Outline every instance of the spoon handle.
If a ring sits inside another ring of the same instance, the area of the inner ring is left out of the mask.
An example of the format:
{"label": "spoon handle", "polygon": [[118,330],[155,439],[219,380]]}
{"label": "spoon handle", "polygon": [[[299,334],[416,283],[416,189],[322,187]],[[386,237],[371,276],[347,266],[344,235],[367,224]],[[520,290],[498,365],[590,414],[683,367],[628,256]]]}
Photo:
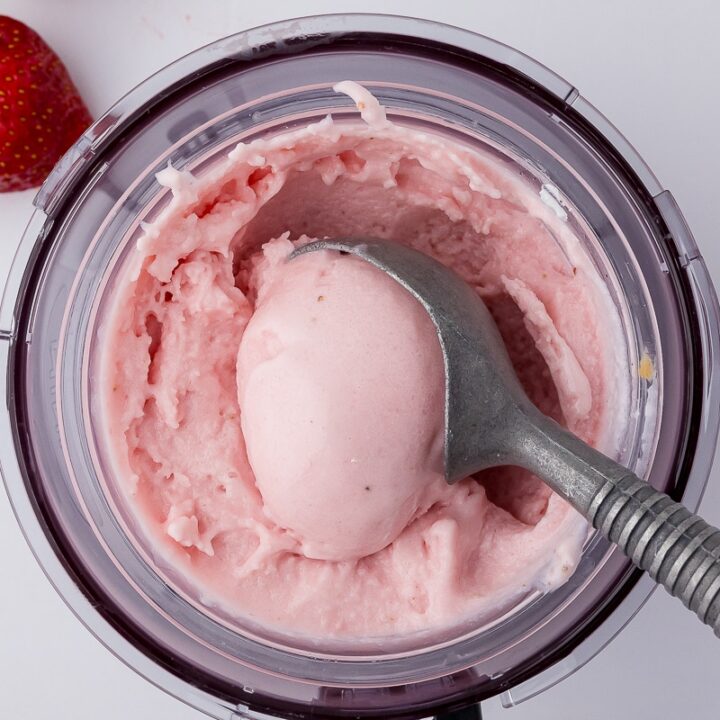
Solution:
{"label": "spoon handle", "polygon": [[588,517],[594,527],[613,543],[617,544],[636,566],[647,571],[652,578],[677,597],[720,637],[720,531],[665,494],[656,490],[631,473],[619,480],[610,479],[599,489],[591,504]]}
{"label": "spoon handle", "polygon": [[669,592],[677,597],[720,637],[720,531],[665,494],[656,490],[625,468],[598,452],[552,421],[543,417],[542,422],[534,421],[535,428],[525,435],[526,441],[522,450],[523,464],[534,472],[587,518],[596,529],[625,553],[637,567],[645,571]]}

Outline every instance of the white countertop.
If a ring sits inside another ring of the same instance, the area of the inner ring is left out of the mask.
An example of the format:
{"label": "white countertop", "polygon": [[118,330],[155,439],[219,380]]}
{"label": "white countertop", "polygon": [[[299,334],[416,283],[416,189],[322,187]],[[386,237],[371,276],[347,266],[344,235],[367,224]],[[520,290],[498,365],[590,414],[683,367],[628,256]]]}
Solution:
{"label": "white countertop", "polygon": [[[338,0],[276,0],[255,5],[237,0],[0,0],[0,12],[23,20],[45,37],[66,63],[91,110],[96,116],[142,79],[183,54],[220,37],[262,23],[313,13],[365,11],[412,15],[447,22],[499,39],[537,58],[571,82],[624,132],[675,196],[695,234],[716,283],[720,285],[720,224],[718,220],[718,169],[720,161],[720,95],[718,89],[720,5],[713,0],[649,0],[588,2],[509,0],[505,2],[366,0],[361,3]],[[0,597],[0,717],[15,720],[165,720],[200,720],[200,715],[141,679],[103,648],[70,613],[48,583],[23,540],[4,493],[0,491],[0,541],[4,590]],[[716,720],[720,715],[720,641],[664,591],[658,591],[623,633],[589,664],[549,691],[508,711],[491,702],[484,711],[489,720],[648,719],[687,717],[696,720]],[[0,285],[4,281],[14,250],[29,216],[33,192],[0,195]],[[720,526],[720,465],[717,461],[700,511],[708,521]]]}

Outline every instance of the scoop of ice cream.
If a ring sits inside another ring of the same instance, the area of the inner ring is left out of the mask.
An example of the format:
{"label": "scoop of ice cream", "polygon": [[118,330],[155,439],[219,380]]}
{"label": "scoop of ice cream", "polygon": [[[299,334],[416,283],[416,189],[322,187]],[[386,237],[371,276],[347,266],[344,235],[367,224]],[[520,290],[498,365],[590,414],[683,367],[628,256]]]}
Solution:
{"label": "scoop of ice cream", "polygon": [[353,559],[369,555],[387,546],[444,491],[442,471],[444,376],[441,349],[431,320],[419,303],[402,287],[378,269],[357,258],[326,251],[311,253],[287,262],[293,244],[283,239],[272,242],[254,275],[258,295],[255,311],[242,337],[238,357],[238,385],[242,428],[250,461],[267,515],[299,540],[306,557],[331,560]]}

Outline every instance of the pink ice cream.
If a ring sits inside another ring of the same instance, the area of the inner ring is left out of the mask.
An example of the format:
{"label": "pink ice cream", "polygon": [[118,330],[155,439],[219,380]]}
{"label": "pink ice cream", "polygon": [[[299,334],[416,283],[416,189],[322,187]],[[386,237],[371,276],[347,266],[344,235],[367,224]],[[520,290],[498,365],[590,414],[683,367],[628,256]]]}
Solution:
{"label": "pink ice cream", "polygon": [[384,637],[488,621],[533,593],[548,592],[567,580],[578,562],[587,530],[583,520],[536,478],[517,468],[492,469],[448,487],[442,480],[442,357],[432,324],[420,306],[399,285],[360,260],[321,252],[285,262],[293,246],[316,237],[366,235],[407,243],[457,270],[482,296],[496,320],[522,383],[539,408],[606,452],[616,449],[626,418],[626,354],[614,305],[595,267],[562,217],[562,211],[489,153],[387,121],[383,109],[358,85],[344,83],[338,88],[354,98],[365,122],[334,123],[332,119],[239,146],[199,177],[167,168],[157,179],[172,191],[171,201],[142,235],[136,252],[114,284],[111,307],[102,320],[100,361],[93,402],[125,517],[162,572],[205,605],[242,622],[320,638]]}
{"label": "pink ice cream", "polygon": [[259,283],[255,309],[241,340],[238,361],[238,379],[241,425],[250,462],[267,516],[298,539],[303,556],[328,560],[352,560],[371,555],[393,542],[410,523],[447,494],[443,474],[444,372],[440,346],[431,319],[414,297],[380,271],[362,260],[325,251],[301,256],[289,263],[287,258],[293,247],[289,240],[274,240],[265,250],[266,259],[256,271]]}

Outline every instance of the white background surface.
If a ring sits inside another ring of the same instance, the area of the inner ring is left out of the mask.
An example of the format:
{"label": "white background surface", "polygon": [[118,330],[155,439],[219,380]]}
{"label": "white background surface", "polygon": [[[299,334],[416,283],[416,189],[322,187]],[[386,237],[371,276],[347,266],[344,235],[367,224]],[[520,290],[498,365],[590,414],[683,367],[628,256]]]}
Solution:
{"label": "white background surface", "polygon": [[[720,94],[718,86],[720,6],[712,0],[596,0],[566,1],[396,0],[335,1],[149,0],[0,0],[0,12],[23,20],[40,32],[62,57],[95,116],[145,77],[183,54],[220,37],[262,23],[312,13],[364,11],[413,15],[451,23],[501,40],[537,58],[569,80],[625,133],[676,197],[696,235],[716,283],[720,285],[720,251],[717,165],[720,161]],[[200,715],[145,682],[119,662],[84,629],[54,593],[25,544],[4,494],[0,491],[0,718],[11,720],[126,720],[200,720]],[[492,703],[484,713],[489,720],[598,719],[660,720],[676,717],[710,720],[720,718],[720,642],[675,600],[659,590],[628,628],[602,654],[570,678],[540,696],[508,711]],[[32,192],[0,195],[0,285],[31,210]],[[720,525],[720,466],[716,463],[701,510],[707,520]]]}

